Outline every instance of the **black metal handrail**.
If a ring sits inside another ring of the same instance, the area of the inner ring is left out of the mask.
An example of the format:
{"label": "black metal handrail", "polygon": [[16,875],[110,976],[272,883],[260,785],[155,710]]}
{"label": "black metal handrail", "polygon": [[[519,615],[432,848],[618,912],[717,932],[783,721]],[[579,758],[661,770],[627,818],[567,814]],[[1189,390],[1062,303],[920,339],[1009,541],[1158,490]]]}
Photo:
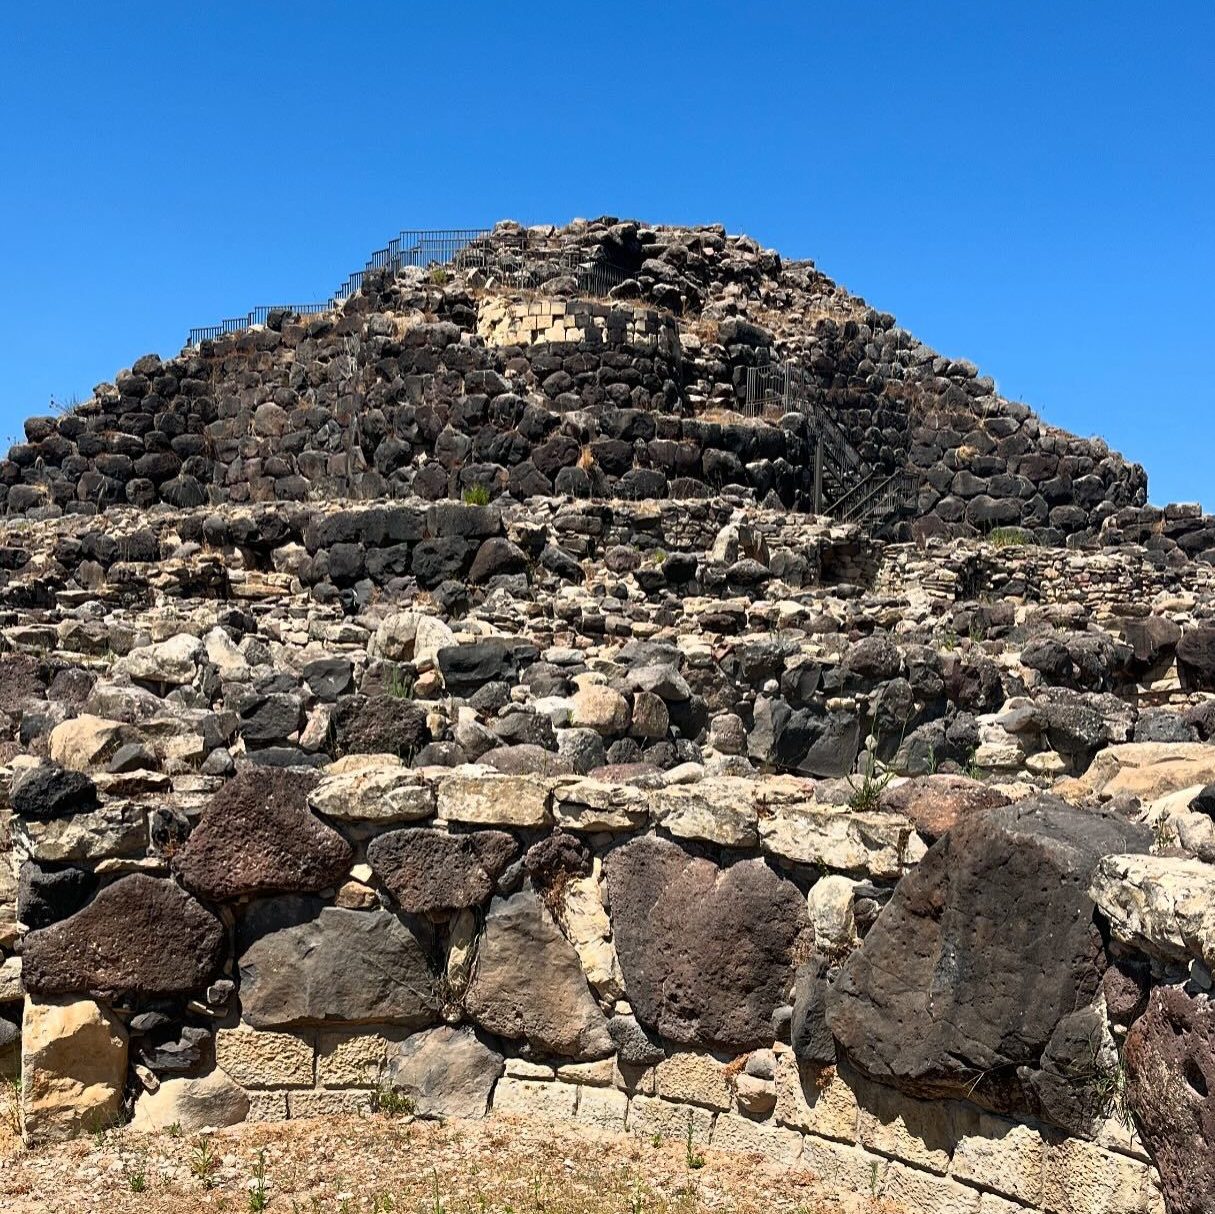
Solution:
{"label": "black metal handrail", "polygon": [[871,525],[914,504],[919,482],[903,470],[885,475],[864,460],[852,445],[843,430],[817,398],[817,384],[809,370],[791,361],[747,369],[744,412],[751,416],[763,416],[771,411],[798,412],[805,416],[809,432],[817,441],[825,465],[843,493],[824,508],[827,514],[845,521],[861,521]]}

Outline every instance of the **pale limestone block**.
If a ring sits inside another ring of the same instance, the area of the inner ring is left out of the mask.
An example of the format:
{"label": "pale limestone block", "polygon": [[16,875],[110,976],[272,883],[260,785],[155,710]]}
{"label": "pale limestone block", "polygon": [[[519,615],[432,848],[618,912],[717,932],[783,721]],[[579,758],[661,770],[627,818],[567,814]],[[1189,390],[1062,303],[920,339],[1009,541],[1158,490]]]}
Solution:
{"label": "pale limestone block", "polygon": [[778,1122],[804,1132],[852,1143],[856,1142],[858,1130],[858,1105],[854,1092],[833,1067],[800,1067],[791,1051],[779,1053],[776,1077],[777,1097],[775,1115]]}
{"label": "pale limestone block", "polygon": [[913,1168],[894,1160],[888,1166],[881,1194],[908,1210],[913,1210],[918,1214],[979,1214],[980,1193],[974,1190],[947,1178]]}
{"label": "pale limestone block", "polygon": [[329,1030],[318,1033],[316,1059],[316,1083],[326,1088],[355,1087],[374,1087],[384,1070],[390,1044],[404,1039],[407,1033],[386,1033],[334,1031]]}
{"label": "pale limestone block", "polygon": [[557,1068],[557,1076],[559,1080],[583,1086],[605,1088],[612,1087],[618,1072],[615,1056],[604,1059],[590,1062],[564,1064]]}
{"label": "pale limestone block", "polygon": [[23,1009],[20,1100],[23,1134],[27,1145],[65,1139],[94,1126],[104,1128],[117,1124],[121,1116],[123,1088],[127,1073],[128,1039],[124,1026],[110,1010],[89,999],[45,1000],[27,997]]}
{"label": "pale limestone block", "polygon": [[731,1093],[724,1065],[712,1057],[691,1052],[681,1052],[673,1055],[659,1063],[656,1069],[657,1094],[665,1100],[698,1104],[724,1111],[731,1107]]}
{"label": "pale limestone block", "polygon": [[252,1122],[275,1122],[285,1120],[287,1116],[286,1092],[282,1090],[265,1090],[245,1089],[249,1102],[249,1109],[246,1120]]}
{"label": "pale limestone block", "polygon": [[329,1117],[371,1111],[372,1095],[367,1090],[347,1089],[333,1090],[290,1090],[286,1094],[289,1118]]}
{"label": "pale limestone block", "polygon": [[551,824],[549,804],[553,782],[534,776],[516,776],[486,773],[473,775],[454,774],[439,782],[437,793],[437,813],[440,820],[474,824],[521,827],[541,827]]}
{"label": "pale limestone block", "polygon": [[702,1147],[708,1147],[715,1114],[708,1110],[695,1106],[676,1103],[640,1094],[633,1097],[630,1105],[628,1127],[630,1131],[647,1138],[657,1138],[669,1142],[687,1141],[689,1122],[692,1128],[692,1142]]}
{"label": "pale limestone block", "polygon": [[952,1175],[1028,1205],[1038,1206],[1042,1199],[1043,1167],[1045,1143],[1037,1130],[984,1113],[979,1115],[973,1132],[960,1137],[954,1153]]}
{"label": "pale limestone block", "polygon": [[806,1135],[800,1163],[825,1187],[835,1192],[868,1196],[876,1196],[881,1193],[889,1161],[862,1148],[822,1139],[814,1135]]}
{"label": "pale limestone block", "polygon": [[1056,1144],[1048,1144],[1044,1154],[1043,1209],[1049,1214],[1163,1214],[1163,1203],[1156,1186],[1154,1170],[1149,1165],[1112,1153],[1079,1139],[1066,1139]]}
{"label": "pale limestone block", "polygon": [[499,1080],[494,1090],[492,1107],[494,1112],[546,1118],[550,1120],[565,1120],[574,1118],[579,1089],[576,1085],[515,1078],[508,1076]]}
{"label": "pale limestone block", "polygon": [[982,1193],[980,1197],[979,1214],[1026,1214],[1028,1207],[1009,1201],[992,1193]]}
{"label": "pale limestone block", "polygon": [[536,1063],[523,1059],[508,1056],[505,1060],[505,1074],[511,1078],[528,1079],[551,1080],[555,1078],[556,1072],[554,1068],[545,1064]]}
{"label": "pale limestone block", "polygon": [[759,1123],[734,1113],[724,1113],[718,1116],[712,1130],[711,1145],[715,1148],[745,1154],[757,1154],[789,1167],[797,1161],[802,1152],[802,1135],[796,1131],[775,1125]]}
{"label": "pale limestone block", "polygon": [[915,1167],[943,1175],[949,1172],[954,1143],[951,1103],[946,1101],[921,1101],[893,1089],[876,1084],[866,1084],[860,1101],[859,1118],[859,1141],[865,1148],[905,1162]]}
{"label": "pale limestone block", "polygon": [[215,1049],[217,1063],[230,1077],[243,1086],[267,1087],[282,1086],[311,1086],[314,1081],[314,1051],[311,1041],[292,1033],[256,1030],[241,1026],[233,1029],[222,1029],[216,1034]]}
{"label": "pale limestone block", "polygon": [[614,1089],[592,1088],[584,1088],[579,1092],[576,1116],[577,1121],[587,1122],[605,1130],[622,1131],[625,1125],[629,1101],[625,1093]]}

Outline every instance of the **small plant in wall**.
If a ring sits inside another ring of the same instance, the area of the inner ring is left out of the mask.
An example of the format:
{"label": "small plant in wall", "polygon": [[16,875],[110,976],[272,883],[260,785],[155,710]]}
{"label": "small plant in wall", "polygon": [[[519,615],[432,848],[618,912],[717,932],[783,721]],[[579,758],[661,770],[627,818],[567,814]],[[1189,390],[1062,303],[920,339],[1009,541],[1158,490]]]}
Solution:
{"label": "small plant in wall", "polygon": [[687,1120],[685,1138],[685,1161],[689,1170],[699,1170],[705,1166],[705,1156],[697,1150],[694,1141],[694,1126],[692,1113],[689,1111]]}
{"label": "small plant in wall", "polygon": [[854,812],[876,812],[880,807],[880,795],[893,776],[893,772],[888,770],[878,773],[876,756],[874,750],[868,750],[866,754],[864,766],[859,783],[853,775],[848,776],[848,783],[853,792],[848,801],[848,808]]}
{"label": "small plant in wall", "polygon": [[488,505],[490,498],[490,491],[487,485],[481,484],[475,484],[465,488],[462,497],[464,504],[481,506]]}

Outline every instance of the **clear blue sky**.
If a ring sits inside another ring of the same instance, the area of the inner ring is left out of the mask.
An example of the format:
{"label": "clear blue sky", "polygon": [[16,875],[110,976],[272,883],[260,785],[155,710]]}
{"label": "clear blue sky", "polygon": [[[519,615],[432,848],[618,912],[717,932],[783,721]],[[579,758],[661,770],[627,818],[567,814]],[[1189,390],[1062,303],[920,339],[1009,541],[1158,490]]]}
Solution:
{"label": "clear blue sky", "polygon": [[1011,396],[1027,400],[1048,420],[1082,434],[1098,433],[1149,469],[1152,500],[1215,500],[1207,464],[1215,439],[1215,11],[1212,0],[979,3],[508,3],[97,3],[6,4],[0,23],[0,438],[55,397],[83,394],[143,353],[178,351],[187,330],[262,303],[323,297],[400,227],[483,225],[505,216],[540,223],[607,213],[668,222],[722,222],[792,256],[813,257],[823,269],[948,355],[972,357]]}

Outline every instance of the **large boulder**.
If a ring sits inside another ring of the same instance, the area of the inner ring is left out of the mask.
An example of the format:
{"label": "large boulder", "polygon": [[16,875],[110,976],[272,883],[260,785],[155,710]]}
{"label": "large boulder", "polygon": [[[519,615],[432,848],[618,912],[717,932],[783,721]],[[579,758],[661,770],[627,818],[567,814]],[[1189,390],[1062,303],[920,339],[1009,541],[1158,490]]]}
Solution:
{"label": "large boulder", "polygon": [[1143,801],[1155,800],[1183,789],[1215,781],[1215,746],[1197,742],[1146,742],[1140,741],[1111,745],[1099,751],[1082,777],[1061,783],[1057,788],[1058,794],[1079,802],[1095,795],[1104,800],[1122,796],[1134,796]]}
{"label": "large boulder", "polygon": [[222,924],[209,910],[170,880],[137,873],[122,878],[102,890],[89,904],[66,919],[28,934],[23,945],[22,978],[28,992],[41,996],[88,995],[98,998],[155,998],[185,995],[202,989],[215,974],[224,956],[225,934]]}
{"label": "large boulder", "polygon": [[[853,1062],[871,1077],[915,1095],[964,1097],[1001,1111],[1044,1114],[1032,1084],[1061,1020],[1095,1002],[1105,967],[1104,947],[1087,887],[1102,855],[1149,848],[1151,831],[1108,815],[1076,809],[1046,796],[976,813],[962,820],[929,850],[917,868],[902,878],[891,900],[863,942],[845,964],[827,996],[827,1025]],[[1076,1082],[1095,1083],[1092,1074]]]}
{"label": "large boulder", "polygon": [[1176,644],[1177,669],[1182,689],[1192,691],[1215,690],[1215,627],[1208,624],[1187,629]]}
{"label": "large boulder", "polygon": [[493,1086],[504,1070],[504,1057],[480,1041],[472,1028],[441,1026],[413,1035],[390,1048],[385,1070],[389,1083],[413,1101],[414,1112],[421,1117],[446,1118],[478,1118],[486,1115]]}
{"label": "large boulder", "polygon": [[376,837],[368,846],[367,859],[376,875],[406,913],[442,913],[478,906],[489,898],[502,871],[514,858],[518,849],[514,838],[506,832],[488,830],[456,835],[433,829],[418,828],[393,831]]}
{"label": "large boulder", "polygon": [[1206,996],[1191,996],[1178,987],[1158,987],[1153,990],[1147,1011],[1130,1027],[1123,1053],[1126,1075],[1125,1097],[1160,1173],[1168,1214],[1207,1214],[1215,1205],[1215,1032],[1215,1007]]}
{"label": "large boulder", "polygon": [[492,902],[477,953],[476,968],[464,1001],[468,1016],[485,1030],[512,1041],[525,1041],[535,1051],[571,1058],[600,1058],[612,1053],[615,1048],[604,1017],[590,991],[575,948],[561,933],[547,909],[535,893],[527,889]]}
{"label": "large boulder", "polygon": [[431,942],[423,928],[417,930],[388,911],[349,910],[323,904],[317,899],[292,897],[256,902],[238,924],[237,945],[243,1020],[259,1029],[330,1022],[395,1024],[413,1029],[426,1027],[438,1020],[439,1002],[436,979],[429,960]]}
{"label": "large boulder", "polygon": [[604,864],[616,946],[629,1000],[640,1024],[679,1044],[737,1052],[772,1043],[772,1012],[787,1001],[798,943],[808,934],[809,922],[805,899],[791,882],[777,876],[762,860],[744,860],[723,869],[709,859],[690,855],[675,843],[655,836],[643,836],[627,842],[608,856]]}
{"label": "large boulder", "polygon": [[215,901],[271,892],[315,893],[341,882],[351,866],[352,850],[343,837],[315,817],[308,808],[308,796],[316,784],[316,777],[308,773],[264,768],[242,772],[220,788],[183,847],[173,857],[173,868],[187,888]]}
{"label": "large boulder", "polygon": [[127,1034],[118,1017],[92,1000],[48,1001],[32,998],[26,1000],[22,1028],[21,1107],[24,1139],[30,1145],[69,1138],[88,1128],[115,1124],[119,1119],[127,1070]]}

